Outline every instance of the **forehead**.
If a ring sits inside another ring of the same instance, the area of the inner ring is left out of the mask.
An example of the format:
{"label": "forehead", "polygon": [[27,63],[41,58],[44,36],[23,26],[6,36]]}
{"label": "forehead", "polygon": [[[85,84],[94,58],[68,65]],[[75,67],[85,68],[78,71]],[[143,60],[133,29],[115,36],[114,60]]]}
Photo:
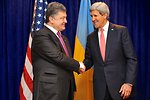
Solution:
{"label": "forehead", "polygon": [[60,11],[56,14],[54,15],[57,17],[67,16],[66,12],[64,11]]}
{"label": "forehead", "polygon": [[99,11],[97,10],[93,10],[89,13],[92,15],[98,15],[99,13]]}

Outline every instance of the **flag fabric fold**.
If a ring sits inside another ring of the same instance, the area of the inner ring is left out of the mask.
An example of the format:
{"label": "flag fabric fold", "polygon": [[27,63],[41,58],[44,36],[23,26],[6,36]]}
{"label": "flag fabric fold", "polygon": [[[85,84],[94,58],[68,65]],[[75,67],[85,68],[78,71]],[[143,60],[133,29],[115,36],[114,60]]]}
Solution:
{"label": "flag fabric fold", "polygon": [[[90,0],[81,0],[80,5],[78,20],[77,25],[76,36],[75,41],[74,58],[75,59],[79,61],[83,61],[84,57],[85,49],[86,45],[87,35],[91,33],[93,31],[94,31],[93,25],[91,20],[90,13],[90,8],[91,4]],[[94,100],[93,95],[93,83],[92,81],[93,69],[91,69],[81,75],[76,75],[78,74],[74,73],[75,77],[76,84],[77,88],[77,92],[75,94],[75,100]]]}
{"label": "flag fabric fold", "polygon": [[[20,87],[19,94],[20,92],[20,100],[32,100],[33,96],[33,75],[31,55],[31,47],[32,39],[31,34],[33,31],[37,31],[42,28],[44,23],[45,17],[45,13],[47,6],[47,0],[35,0],[34,6],[33,19],[33,20],[31,28],[31,32],[30,32],[28,44],[26,54],[25,62],[21,78]],[[34,36],[33,34],[32,36]]]}

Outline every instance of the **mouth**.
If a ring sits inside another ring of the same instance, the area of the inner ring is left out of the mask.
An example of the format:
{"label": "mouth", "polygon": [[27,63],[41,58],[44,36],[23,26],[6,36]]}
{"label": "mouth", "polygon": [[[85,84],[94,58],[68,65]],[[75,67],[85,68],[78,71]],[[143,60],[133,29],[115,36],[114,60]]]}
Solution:
{"label": "mouth", "polygon": [[65,26],[67,24],[63,23],[62,26]]}
{"label": "mouth", "polygon": [[64,27],[65,29],[65,25],[61,25]]}
{"label": "mouth", "polygon": [[99,22],[95,20],[95,21],[92,22],[95,24],[97,24]]}
{"label": "mouth", "polygon": [[92,23],[94,24],[95,26],[99,23],[95,21],[95,22]]}
{"label": "mouth", "polygon": [[62,24],[62,27],[65,28],[65,24]]}

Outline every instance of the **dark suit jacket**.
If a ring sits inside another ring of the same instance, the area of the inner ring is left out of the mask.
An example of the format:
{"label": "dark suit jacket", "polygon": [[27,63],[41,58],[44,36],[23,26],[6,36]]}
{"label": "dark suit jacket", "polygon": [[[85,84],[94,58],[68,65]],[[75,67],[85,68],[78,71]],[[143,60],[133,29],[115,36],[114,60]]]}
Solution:
{"label": "dark suit jacket", "polygon": [[[62,46],[59,40],[55,34],[50,30],[46,27],[45,27],[39,31],[35,34],[33,38],[31,50],[32,52],[32,58],[34,79],[34,84],[33,91],[34,95],[33,96],[34,100],[67,100],[68,95],[69,91],[73,100],[73,91],[75,91],[75,83],[73,74],[73,70],[77,72],[79,68],[79,63],[73,59],[71,57],[71,51],[68,40],[67,39],[64,35],[63,37],[64,41],[68,50],[70,57],[66,56],[66,55]],[[70,91],[69,89],[70,87]]]}
{"label": "dark suit jacket", "polygon": [[85,55],[84,63],[88,70],[92,66],[94,65],[94,74],[93,78],[94,84],[94,100],[103,100],[105,95],[106,85],[108,86],[109,91],[111,95],[114,100],[121,100],[121,98],[119,92],[120,89],[122,84],[125,83],[130,83],[134,85],[136,75],[137,59],[135,55],[130,37],[128,31],[126,27],[113,24],[110,23],[109,26],[107,38],[106,47],[105,62],[103,62],[100,51],[98,36],[98,30],[96,30],[87,37],[87,41]]}

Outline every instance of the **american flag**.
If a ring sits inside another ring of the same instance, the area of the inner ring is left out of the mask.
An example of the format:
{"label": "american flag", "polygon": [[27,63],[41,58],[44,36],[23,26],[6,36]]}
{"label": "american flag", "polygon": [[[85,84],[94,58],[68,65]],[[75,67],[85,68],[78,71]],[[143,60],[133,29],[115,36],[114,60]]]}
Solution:
{"label": "american flag", "polygon": [[37,31],[42,28],[45,20],[45,14],[48,2],[47,4],[47,0],[35,0],[34,8],[33,19],[32,25],[31,27],[31,31],[29,36],[29,40],[26,54],[25,62],[22,75],[21,79],[20,88],[20,100],[32,100],[33,94],[32,95],[33,89],[33,75],[31,55],[31,48],[32,38],[31,34],[33,31]]}

